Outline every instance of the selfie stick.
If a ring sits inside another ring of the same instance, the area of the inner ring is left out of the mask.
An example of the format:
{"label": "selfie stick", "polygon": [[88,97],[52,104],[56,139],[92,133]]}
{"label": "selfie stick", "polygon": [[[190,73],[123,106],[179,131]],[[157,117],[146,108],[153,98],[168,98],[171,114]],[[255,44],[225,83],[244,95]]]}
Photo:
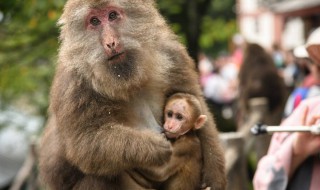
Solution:
{"label": "selfie stick", "polygon": [[320,125],[306,126],[269,126],[262,124],[256,124],[255,126],[251,128],[251,133],[255,135],[267,134],[271,134],[275,132],[308,132],[312,134],[319,135],[320,135]]}

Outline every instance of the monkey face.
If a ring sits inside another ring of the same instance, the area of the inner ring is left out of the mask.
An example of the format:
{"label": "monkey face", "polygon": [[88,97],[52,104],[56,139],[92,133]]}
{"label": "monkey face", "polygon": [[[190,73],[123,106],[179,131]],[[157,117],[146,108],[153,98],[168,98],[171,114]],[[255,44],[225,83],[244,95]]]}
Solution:
{"label": "monkey face", "polygon": [[125,19],[125,15],[123,10],[117,7],[108,6],[102,9],[92,9],[89,13],[86,18],[86,26],[87,30],[90,30],[96,33],[100,36],[100,41],[107,59],[110,64],[120,62],[122,62],[125,56],[125,52],[122,43],[120,43],[120,35],[117,29],[123,23]]}
{"label": "monkey face", "polygon": [[191,123],[191,109],[187,102],[183,99],[178,99],[168,102],[168,103],[165,109],[165,122],[164,127],[166,136],[169,138],[176,138],[184,134],[189,131],[192,127]]}
{"label": "monkey face", "polygon": [[64,62],[70,71],[75,71],[91,84],[95,90],[101,94],[111,96],[114,98],[127,99],[130,95],[138,90],[152,77],[158,76],[163,70],[155,60],[156,52],[158,48],[154,47],[154,41],[160,33],[152,30],[160,24],[151,18],[155,17],[153,10],[145,10],[146,6],[138,5],[139,1],[98,1],[92,6],[90,2],[75,0],[69,0],[64,12],[59,22],[62,26],[61,37],[61,47],[59,53],[59,62]]}

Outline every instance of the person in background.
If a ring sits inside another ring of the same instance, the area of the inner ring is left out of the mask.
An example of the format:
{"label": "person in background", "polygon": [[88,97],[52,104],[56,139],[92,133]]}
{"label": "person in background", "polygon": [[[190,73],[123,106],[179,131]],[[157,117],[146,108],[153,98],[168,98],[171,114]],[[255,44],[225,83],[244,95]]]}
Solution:
{"label": "person in background", "polygon": [[[297,60],[293,50],[287,50],[285,54],[285,66],[282,71],[281,74],[284,80],[285,84],[287,88],[290,93],[293,91],[296,86],[297,81],[299,74],[299,69],[297,64]],[[305,48],[304,49],[306,52]]]}
{"label": "person in background", "polygon": [[224,104],[232,102],[235,98],[236,94],[235,79],[236,81],[238,72],[236,67],[231,60],[229,55],[227,55],[221,54],[215,61],[214,71],[212,72],[210,76],[208,76],[206,82],[203,87],[204,96],[208,99],[209,99],[216,103],[220,104]]}
{"label": "person in background", "polygon": [[[267,155],[260,159],[254,176],[253,183],[255,190],[316,190],[320,189],[320,182],[319,178],[320,174],[320,135],[314,135],[310,133],[295,132],[291,133],[282,132],[273,134],[269,149]],[[314,125],[319,125],[320,117],[320,96],[304,99],[288,118],[282,122],[282,126],[291,125],[305,125],[309,126]],[[307,41],[306,48],[311,59],[313,60],[314,64],[320,65],[320,27],[313,32],[312,32]]]}
{"label": "person in background", "polygon": [[285,67],[284,55],[279,45],[277,44],[273,44],[272,51],[273,52],[271,52],[274,63],[278,70],[283,69],[284,65]]}
{"label": "person in background", "polygon": [[234,46],[234,49],[232,53],[232,62],[236,65],[239,70],[243,61],[243,54],[244,48],[246,44],[246,43],[243,36],[242,35],[237,33],[237,34],[234,35],[232,39],[232,42]]}
{"label": "person in background", "polygon": [[207,79],[203,87],[203,94],[206,99],[209,106],[210,110],[214,113],[217,125],[222,127],[218,129],[225,132],[230,131],[235,131],[234,112],[233,107],[234,103],[237,93],[237,89],[236,85],[237,75],[238,70],[229,54],[221,53],[214,62],[214,70],[211,74]]}
{"label": "person in background", "polygon": [[303,100],[311,97],[318,96],[320,95],[320,66],[319,64],[315,64],[314,62],[309,56],[305,46],[299,46],[294,49],[294,54],[296,58],[300,65],[304,65],[307,68],[308,72],[306,72],[300,71],[300,75],[305,75],[301,80],[300,84],[294,89],[287,100],[284,112],[284,118],[288,117],[292,112],[300,103]]}
{"label": "person in background", "polygon": [[210,60],[205,54],[201,52],[198,56],[199,61],[198,64],[198,68],[200,76],[200,83],[203,88],[206,84],[209,77],[211,76],[214,69],[213,64]]}

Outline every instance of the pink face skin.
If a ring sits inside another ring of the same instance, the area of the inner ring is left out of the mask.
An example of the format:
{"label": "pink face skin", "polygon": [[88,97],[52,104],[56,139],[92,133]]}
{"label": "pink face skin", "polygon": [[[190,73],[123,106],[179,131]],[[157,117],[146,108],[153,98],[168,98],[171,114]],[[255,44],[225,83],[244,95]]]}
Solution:
{"label": "pink face skin", "polygon": [[125,17],[124,12],[120,9],[116,7],[110,6],[105,7],[107,8],[101,9],[92,9],[88,15],[86,19],[86,26],[87,30],[95,31],[99,34],[101,42],[104,48],[109,62],[117,61],[118,59],[122,59],[125,55],[124,49],[120,42],[120,37],[117,31],[118,26],[124,21]]}
{"label": "pink face skin", "polygon": [[165,108],[165,122],[164,127],[166,136],[169,138],[176,138],[188,132],[193,126],[191,122],[191,109],[187,102],[183,99],[176,99],[178,100],[169,101]]}

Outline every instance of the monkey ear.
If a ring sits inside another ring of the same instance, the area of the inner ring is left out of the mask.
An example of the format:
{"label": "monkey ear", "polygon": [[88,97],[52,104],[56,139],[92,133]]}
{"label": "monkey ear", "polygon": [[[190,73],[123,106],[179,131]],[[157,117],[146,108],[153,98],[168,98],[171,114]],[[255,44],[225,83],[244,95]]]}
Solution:
{"label": "monkey ear", "polygon": [[194,129],[196,129],[196,130],[201,128],[205,123],[207,120],[207,116],[205,115],[200,115],[197,119],[195,123],[195,125]]}

